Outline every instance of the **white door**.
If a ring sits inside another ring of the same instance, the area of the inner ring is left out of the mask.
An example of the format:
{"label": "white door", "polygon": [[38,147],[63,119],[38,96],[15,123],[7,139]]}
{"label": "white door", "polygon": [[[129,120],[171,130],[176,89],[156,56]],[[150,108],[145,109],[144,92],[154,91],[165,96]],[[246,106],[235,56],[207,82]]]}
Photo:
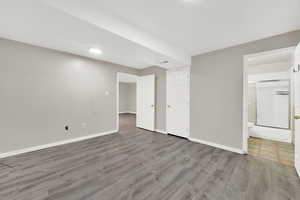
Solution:
{"label": "white door", "polygon": [[298,71],[294,73],[295,75],[295,85],[294,89],[295,95],[295,137],[295,166],[297,170],[299,177],[300,175],[300,44],[299,44],[296,50],[295,57],[295,71]]}
{"label": "white door", "polygon": [[171,70],[167,71],[167,131],[168,133],[183,137],[189,137],[189,84],[190,68],[183,68],[176,70]]}
{"label": "white door", "polygon": [[144,76],[138,77],[137,82],[137,127],[153,131],[155,130],[155,76],[153,75],[146,75],[148,76]]}
{"label": "white door", "polygon": [[289,127],[290,111],[289,113],[290,108],[289,103],[290,105],[290,88],[289,81],[284,80],[280,81],[260,82],[256,84],[257,94],[257,125],[288,129]]}

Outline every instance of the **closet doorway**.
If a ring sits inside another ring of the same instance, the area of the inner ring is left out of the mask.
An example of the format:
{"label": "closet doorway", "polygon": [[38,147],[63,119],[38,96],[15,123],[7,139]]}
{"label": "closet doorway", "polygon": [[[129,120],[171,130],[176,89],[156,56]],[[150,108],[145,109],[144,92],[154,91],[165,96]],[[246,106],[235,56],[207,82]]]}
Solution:
{"label": "closet doorway", "polygon": [[121,73],[117,73],[117,111],[118,109],[117,116],[117,125],[119,132],[127,131],[129,129],[133,127],[136,127],[136,123],[137,101],[137,84],[138,76],[133,74]]}

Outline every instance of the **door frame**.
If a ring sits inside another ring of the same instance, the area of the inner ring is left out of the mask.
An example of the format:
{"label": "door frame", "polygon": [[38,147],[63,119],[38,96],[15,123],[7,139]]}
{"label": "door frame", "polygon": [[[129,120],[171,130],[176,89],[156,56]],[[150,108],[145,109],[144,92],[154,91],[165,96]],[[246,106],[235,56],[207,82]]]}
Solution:
{"label": "door frame", "polygon": [[[243,145],[242,143],[244,153],[248,155],[248,139],[249,135],[248,130],[248,70],[249,66],[248,62],[249,58],[254,57],[270,55],[276,54],[289,51],[293,54],[297,46],[293,46],[291,47],[283,48],[267,51],[260,52],[258,53],[248,54],[243,56],[243,104],[242,125],[243,129],[242,127]],[[293,90],[293,82],[291,79],[291,93]],[[291,73],[293,73],[292,71],[293,61],[292,59],[291,64]],[[293,114],[293,112],[292,111],[291,114],[291,118]],[[291,98],[291,101],[293,101],[293,98]],[[292,133],[293,135],[293,131],[292,129]]]}
{"label": "door frame", "polygon": [[[190,83],[191,71],[191,67],[189,66],[185,67],[180,67],[172,69],[167,70],[166,75],[166,90],[168,90],[168,72],[173,71],[175,71],[187,69],[189,73],[188,74],[188,83],[187,100],[187,133],[187,139],[189,139],[191,134],[190,133]],[[166,120],[165,118],[166,124],[166,134],[168,134],[168,92],[166,92],[166,111],[165,109],[166,115]]]}
{"label": "door frame", "polygon": [[[116,83],[116,129],[118,133],[119,131],[119,92],[121,91],[119,91],[120,75],[123,74],[127,74],[131,76],[135,76],[136,78],[140,77],[138,75],[124,72],[117,72],[116,79],[117,80]],[[136,83],[137,85],[137,80]]]}
{"label": "door frame", "polygon": [[[298,81],[299,75],[298,73],[300,73],[299,70],[299,63],[297,58],[295,57],[298,56],[299,56],[300,47],[300,43],[299,42],[295,50],[294,59],[294,72],[295,76],[293,76],[293,85],[296,86],[297,82],[299,85]],[[297,155],[296,148],[296,129],[295,127],[296,121],[295,117],[294,119],[294,133],[295,151],[294,159],[295,163],[294,167],[296,168],[296,171],[299,177],[300,177],[300,166],[298,164],[298,160],[300,159],[296,157],[300,155]],[[298,113],[296,113],[296,96],[294,92],[294,108],[295,106],[294,112],[294,116],[298,115]],[[294,87],[294,91],[296,91],[296,87]],[[298,75],[295,74],[297,73]],[[297,80],[296,78],[297,76]],[[297,106],[299,106],[298,104]],[[299,139],[298,137],[297,139]]]}

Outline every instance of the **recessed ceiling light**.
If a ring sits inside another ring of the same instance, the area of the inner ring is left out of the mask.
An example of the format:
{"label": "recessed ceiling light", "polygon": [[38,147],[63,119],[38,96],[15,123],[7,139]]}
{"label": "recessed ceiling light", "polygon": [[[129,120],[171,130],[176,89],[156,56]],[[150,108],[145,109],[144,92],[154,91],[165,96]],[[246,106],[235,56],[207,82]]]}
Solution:
{"label": "recessed ceiling light", "polygon": [[102,51],[100,49],[96,48],[90,48],[89,51],[91,54],[97,55],[101,55],[102,53]]}
{"label": "recessed ceiling light", "polygon": [[195,2],[197,0],[183,0],[183,2]]}
{"label": "recessed ceiling light", "polygon": [[185,3],[203,3],[204,0],[181,0]]}

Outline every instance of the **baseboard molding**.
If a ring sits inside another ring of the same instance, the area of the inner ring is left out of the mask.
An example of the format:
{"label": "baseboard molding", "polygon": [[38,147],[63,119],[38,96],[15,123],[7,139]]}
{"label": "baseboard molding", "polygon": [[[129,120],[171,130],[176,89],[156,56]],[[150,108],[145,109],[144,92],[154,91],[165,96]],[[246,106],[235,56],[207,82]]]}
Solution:
{"label": "baseboard molding", "polygon": [[155,132],[162,133],[163,134],[167,134],[167,132],[159,129],[156,129]]}
{"label": "baseboard molding", "polygon": [[119,112],[119,114],[136,114],[136,112],[129,111],[125,111],[123,112]]}
{"label": "baseboard molding", "polygon": [[258,126],[254,126],[248,129],[249,136],[251,136],[265,139],[278,141],[281,142],[292,143],[292,134],[291,130],[280,129],[276,128],[264,127]]}
{"label": "baseboard molding", "polygon": [[22,149],[8,152],[4,153],[0,153],[0,158],[4,158],[13,156],[25,153],[36,151],[62,145],[72,143],[81,141],[94,138],[111,134],[118,132],[117,130],[113,130],[111,131],[110,131],[99,133],[81,137],[74,138],[66,140],[56,142],[43,145],[36,146]]}
{"label": "baseboard molding", "polygon": [[245,152],[241,149],[234,148],[219,144],[210,142],[197,139],[193,138],[188,138],[190,141],[203,144],[214,147],[229,151],[234,152],[240,154],[245,154]]}

